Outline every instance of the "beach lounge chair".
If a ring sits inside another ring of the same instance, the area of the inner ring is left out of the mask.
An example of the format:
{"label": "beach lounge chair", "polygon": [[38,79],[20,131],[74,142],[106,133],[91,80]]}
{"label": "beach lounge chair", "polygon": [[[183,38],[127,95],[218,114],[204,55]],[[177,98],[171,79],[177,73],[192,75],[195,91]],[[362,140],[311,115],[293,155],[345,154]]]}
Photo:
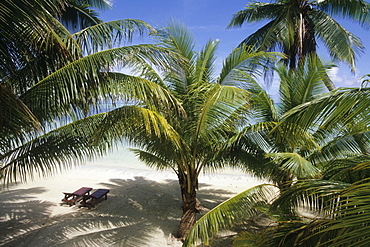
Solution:
{"label": "beach lounge chair", "polygon": [[80,202],[80,206],[84,206],[90,208],[95,206],[95,204],[103,200],[107,200],[107,195],[109,191],[108,189],[98,189],[89,195],[84,195],[82,201]]}
{"label": "beach lounge chair", "polygon": [[83,199],[83,196],[88,195],[92,189],[93,188],[87,187],[81,187],[81,188],[72,193],[63,192],[65,196],[64,197],[62,200],[62,202],[71,206],[77,204],[75,203]]}

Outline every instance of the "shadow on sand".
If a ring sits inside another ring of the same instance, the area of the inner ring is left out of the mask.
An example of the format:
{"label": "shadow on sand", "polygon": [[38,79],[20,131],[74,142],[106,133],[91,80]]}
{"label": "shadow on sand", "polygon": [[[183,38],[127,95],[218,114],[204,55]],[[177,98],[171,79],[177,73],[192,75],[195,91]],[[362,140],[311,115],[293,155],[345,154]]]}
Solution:
{"label": "shadow on sand", "polygon": [[[182,246],[172,237],[176,233],[181,215],[181,203],[178,180],[167,180],[162,183],[136,176],[134,179],[112,179],[108,182],[100,184],[101,188],[111,189],[107,201],[100,202],[94,209],[80,208],[74,206],[70,213],[57,216],[49,217],[51,207],[55,207],[57,202],[40,202],[35,195],[44,193],[45,189],[40,187],[20,190],[17,189],[1,192],[0,205],[0,226],[1,230],[0,237],[0,245],[5,246],[109,246],[141,246]],[[200,184],[198,197],[205,208],[212,208],[231,196],[231,192],[224,190],[207,189],[208,184]],[[158,234],[165,236],[161,240],[155,239]]]}

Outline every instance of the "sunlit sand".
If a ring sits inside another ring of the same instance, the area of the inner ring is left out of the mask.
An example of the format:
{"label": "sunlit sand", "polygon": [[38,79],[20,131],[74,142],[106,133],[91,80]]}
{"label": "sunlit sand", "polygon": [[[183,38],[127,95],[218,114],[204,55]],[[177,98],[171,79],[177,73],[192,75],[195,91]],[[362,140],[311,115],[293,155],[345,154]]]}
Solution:
{"label": "sunlit sand", "polygon": [[[176,175],[170,171],[157,171],[149,168],[142,164],[128,151],[122,149],[99,160],[82,165],[51,177],[38,179],[24,184],[12,185],[1,191],[0,204],[0,245],[9,246],[138,246],[182,246],[175,236],[181,215],[181,202],[179,186]],[[200,175],[198,197],[204,208],[210,209],[226,199],[261,182],[254,178],[239,171],[227,170],[212,174]],[[81,187],[87,187],[109,189],[108,199],[102,201],[90,209],[76,206],[61,205],[61,200],[64,192],[73,192]]]}

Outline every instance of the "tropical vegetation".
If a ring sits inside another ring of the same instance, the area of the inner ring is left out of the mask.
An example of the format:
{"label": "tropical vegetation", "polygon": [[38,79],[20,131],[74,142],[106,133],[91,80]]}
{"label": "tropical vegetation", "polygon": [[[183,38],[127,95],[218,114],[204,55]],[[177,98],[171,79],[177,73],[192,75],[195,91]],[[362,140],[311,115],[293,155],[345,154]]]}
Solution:
{"label": "tropical vegetation", "polygon": [[[368,223],[359,219],[365,216],[366,207],[362,207],[366,192],[365,185],[368,181],[369,121],[368,117],[369,107],[367,101],[368,89],[340,89],[327,93],[320,93],[325,88],[322,78],[323,71],[317,70],[316,59],[312,58],[294,72],[285,66],[278,66],[277,71],[280,77],[280,103],[275,103],[259,85],[253,85],[254,90],[252,104],[257,107],[251,109],[251,115],[255,118],[242,131],[235,136],[232,146],[231,160],[256,176],[266,179],[271,183],[257,186],[247,190],[219,205],[201,218],[189,234],[185,246],[192,246],[199,238],[207,245],[219,230],[263,215],[269,219],[272,226],[263,231],[257,232],[247,231],[235,239],[234,246],[329,246],[360,246],[364,243],[368,244]],[[249,162],[247,158],[251,153],[257,161]],[[360,200],[355,207],[355,200]],[[351,234],[357,236],[349,238]],[[359,197],[354,196],[357,192]]]}
{"label": "tropical vegetation", "polygon": [[[228,26],[229,27],[237,27],[242,25],[247,22],[268,21],[265,25],[252,34],[247,37],[242,43],[249,45],[254,45],[257,50],[272,51],[280,51],[287,55],[285,62],[292,70],[299,65],[299,62],[304,60],[305,56],[317,54],[317,50],[318,44],[323,44],[327,49],[331,58],[336,62],[342,61],[348,63],[352,70],[355,71],[356,54],[362,54],[364,47],[360,39],[340,25],[333,17],[338,17],[344,19],[350,19],[368,28],[370,21],[370,7],[368,3],[362,0],[348,1],[337,1],[333,0],[317,1],[278,0],[270,3],[258,2],[249,3],[245,8],[234,15]],[[329,90],[333,90],[335,86],[327,76],[325,82]]]}
{"label": "tropical vegetation", "polygon": [[[240,124],[240,116],[249,106],[250,91],[230,86],[237,80],[253,80],[258,74],[258,70],[253,71],[251,65],[258,66],[265,60],[274,58],[277,54],[262,52],[256,53],[241,49],[237,49],[226,59],[221,73],[217,78],[214,74],[215,64],[215,53],[218,42],[210,40],[199,52],[194,52],[195,42],[189,31],[182,25],[173,20],[168,27],[158,32],[158,37],[159,46],[173,51],[184,57],[186,61],[175,71],[162,71],[161,75],[157,75],[151,70],[145,71],[145,75],[150,77],[159,84],[164,86],[181,105],[184,113],[180,114],[156,111],[166,119],[167,128],[172,130],[173,138],[166,138],[165,136],[149,134],[145,125],[135,124],[135,136],[123,134],[138,148],[132,149],[139,158],[148,165],[160,169],[172,169],[178,176],[183,206],[179,229],[179,237],[184,238],[196,220],[196,214],[200,205],[196,197],[196,191],[198,187],[198,177],[204,169],[213,170],[224,165],[224,161],[219,151],[224,143]],[[102,125],[100,131],[103,140],[111,138],[107,134],[119,133],[118,139],[122,137],[121,124],[114,120]],[[243,77],[237,75],[242,73],[248,75]]]}
{"label": "tropical vegetation", "polygon": [[[172,100],[163,88],[148,80],[121,72],[123,68],[136,69],[149,63],[163,69],[170,64],[173,68],[182,60],[172,52],[149,44],[125,46],[117,46],[123,41],[129,41],[133,36],[156,31],[149,25],[141,21],[128,19],[104,23],[95,18],[92,26],[88,26],[74,33],[68,31],[59,19],[66,16],[64,9],[77,5],[75,1],[38,0],[34,1],[17,0],[15,1],[1,1],[0,6],[1,30],[0,37],[1,41],[0,109],[1,113],[0,144],[0,178],[3,184],[22,181],[35,175],[45,175],[84,160],[104,154],[111,145],[107,144],[96,146],[91,144],[96,122],[104,118],[104,114],[91,115],[98,112],[102,102],[107,103],[118,102],[136,105],[145,103],[149,107],[163,107],[179,108],[177,102]],[[149,129],[154,118],[146,118],[136,111],[137,121],[146,122]],[[92,2],[98,7],[107,1],[77,1],[90,7]],[[76,23],[85,23],[83,19],[90,19],[86,10],[83,15],[77,15]]]}
{"label": "tropical vegetation", "polygon": [[[354,69],[356,56],[364,47],[359,39],[336,22],[330,15],[350,18],[365,26],[369,25],[369,3],[362,1],[278,1],[274,3],[252,3],[234,16],[228,27],[239,26],[249,21],[272,20],[248,38],[224,60],[220,74],[216,73],[216,50],[219,42],[210,40],[200,51],[196,51],[194,39],[184,26],[174,21],[160,31],[140,20],[126,19],[108,22],[102,22],[95,10],[111,7],[108,0],[2,0],[0,5],[0,180],[3,185],[27,180],[35,176],[47,175],[83,161],[103,155],[121,141],[128,141],[135,147],[131,150],[149,166],[159,169],[172,169],[178,177],[182,202],[182,215],[179,228],[179,238],[186,239],[184,245],[209,244],[220,230],[260,217],[267,219],[270,225],[259,230],[241,232],[234,240],[234,246],[370,246],[369,219],[369,118],[370,114],[368,80],[363,78],[362,88],[336,88],[328,79],[326,68],[316,53],[318,40],[323,41],[334,61],[345,61]],[[197,198],[198,177],[203,171],[219,169],[227,166],[236,167],[270,182],[249,189],[222,203],[196,221],[200,203]],[[279,99],[275,101],[257,81],[267,67],[274,69],[279,78]],[[155,44],[128,45],[134,36],[151,34],[157,39]],[[283,62],[274,64],[281,57]],[[273,51],[282,51],[284,55]]]}

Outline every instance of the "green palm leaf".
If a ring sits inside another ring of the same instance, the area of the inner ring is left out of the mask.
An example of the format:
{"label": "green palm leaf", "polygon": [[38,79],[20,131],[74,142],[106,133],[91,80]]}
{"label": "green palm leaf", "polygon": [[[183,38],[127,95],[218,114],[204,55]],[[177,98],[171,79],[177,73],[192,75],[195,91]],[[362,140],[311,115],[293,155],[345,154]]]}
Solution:
{"label": "green palm leaf", "polygon": [[[21,96],[22,101],[29,106],[32,111],[41,114],[52,114],[50,115],[39,115],[38,118],[42,118],[51,119],[55,118],[55,112],[61,112],[66,114],[71,112],[71,107],[77,107],[72,110],[80,110],[85,113],[88,108],[88,101],[91,97],[96,98],[100,95],[106,95],[109,89],[107,82],[112,83],[108,79],[107,74],[104,74],[105,66],[116,62],[116,60],[120,60],[130,66],[140,63],[145,63],[146,59],[158,64],[165,66],[163,59],[167,61],[171,59],[166,55],[171,55],[172,53],[159,49],[152,45],[137,45],[139,46],[121,47],[103,51],[87,56],[69,64],[52,74],[43,79]],[[40,106],[50,111],[46,112],[38,110]],[[43,100],[53,96],[54,102]],[[69,101],[72,98],[76,100],[73,102]]]}
{"label": "green palm leaf", "polygon": [[[231,54],[225,59],[219,80],[219,84],[225,85],[225,83],[229,83],[226,85],[233,85],[245,88],[250,84],[255,84],[255,79],[261,75],[261,70],[266,69],[265,64],[269,61],[276,61],[278,57],[283,57],[283,54],[279,53],[265,52],[262,51],[258,52],[254,52],[252,46],[245,46],[243,45],[238,48],[233,50]],[[253,90],[253,85],[247,89]]]}
{"label": "green palm leaf", "polygon": [[101,121],[101,115],[93,118],[86,118],[80,121],[69,124],[34,138],[30,139],[19,145],[2,153],[0,159],[2,164],[0,170],[0,179],[5,184],[33,179],[34,177],[50,175],[62,169],[66,169],[72,165],[80,163],[87,159],[91,159],[106,152],[106,145],[95,147],[89,144],[91,138],[95,130],[96,123]]}
{"label": "green palm leaf", "polygon": [[160,136],[164,139],[171,140],[174,146],[178,145],[178,138],[176,133],[170,127],[164,118],[157,113],[137,106],[124,106],[110,112],[93,115],[66,125],[32,139],[15,148],[1,154],[0,159],[3,164],[0,169],[1,179],[4,183],[8,183],[16,181],[24,181],[37,176],[43,176],[51,174],[75,164],[81,163],[89,159],[93,159],[106,153],[111,147],[110,143],[116,143],[122,141],[129,141],[136,142],[141,139],[148,136]]}
{"label": "green palm leaf", "polygon": [[111,48],[119,46],[122,41],[130,42],[136,33],[141,36],[146,32],[153,33],[155,32],[155,29],[148,24],[140,20],[130,19],[125,19],[121,20],[118,20],[96,24],[96,25],[88,27],[80,31],[73,34],[73,36],[78,44],[80,44],[88,54],[96,52],[103,49]]}
{"label": "green palm leaf", "polygon": [[247,217],[251,217],[260,213],[259,207],[268,203],[274,198],[276,189],[273,185],[263,184],[244,191],[220,204],[201,217],[193,227],[185,241],[183,246],[195,246],[199,238],[205,245],[209,245],[211,240],[213,239],[216,233],[225,228],[235,224],[237,222],[239,222]]}
{"label": "green palm leaf", "polygon": [[291,174],[292,174],[298,178],[315,177],[320,175],[321,174],[319,169],[317,168],[310,162],[298,154],[294,153],[270,153],[266,155],[266,156],[270,158],[275,162],[279,163],[282,169],[287,171]]}
{"label": "green palm leaf", "polygon": [[331,57],[332,57],[336,60],[342,61],[346,61],[354,72],[355,68],[355,55],[360,55],[364,52],[364,47],[359,38],[354,35],[342,27],[342,26],[329,16],[323,12],[319,11],[312,12],[312,18],[316,25],[316,31],[318,36],[323,42],[330,52]]}

